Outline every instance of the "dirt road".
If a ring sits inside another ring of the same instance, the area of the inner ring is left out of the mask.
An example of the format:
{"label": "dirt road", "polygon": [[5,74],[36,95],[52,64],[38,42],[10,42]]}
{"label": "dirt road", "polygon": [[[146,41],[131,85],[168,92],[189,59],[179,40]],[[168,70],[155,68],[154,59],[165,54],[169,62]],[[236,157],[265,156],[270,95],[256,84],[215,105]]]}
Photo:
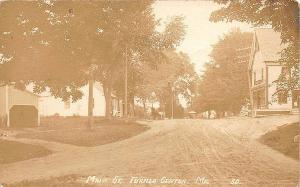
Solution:
{"label": "dirt road", "polygon": [[[84,176],[96,176],[110,178],[117,176],[124,177],[123,186],[130,186],[129,181],[131,177],[143,177],[160,180],[164,177],[175,179],[186,179],[186,184],[193,186],[203,183],[207,183],[211,186],[232,186],[232,183],[238,183],[243,186],[296,186],[299,179],[299,163],[295,160],[258,143],[255,139],[266,132],[286,123],[295,122],[299,120],[297,116],[275,116],[264,118],[238,118],[215,120],[174,120],[156,121],[147,123],[151,129],[137,136],[123,141],[96,147],[86,148],[53,143],[37,140],[18,140],[36,144],[41,144],[55,151],[53,155],[10,164],[0,165],[0,183],[10,183],[19,181],[46,178],[71,174],[78,174]],[[208,179],[204,182],[203,178]]]}

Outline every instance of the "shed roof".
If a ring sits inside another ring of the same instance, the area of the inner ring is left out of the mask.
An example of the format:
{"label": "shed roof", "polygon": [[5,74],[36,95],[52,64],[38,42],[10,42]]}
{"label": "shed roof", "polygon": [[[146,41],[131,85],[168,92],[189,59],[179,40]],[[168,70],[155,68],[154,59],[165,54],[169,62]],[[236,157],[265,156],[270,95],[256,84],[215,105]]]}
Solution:
{"label": "shed roof", "polygon": [[275,32],[273,29],[269,28],[258,28],[254,30],[256,38],[256,39],[264,61],[276,61],[280,59],[280,53],[286,46],[286,44],[282,44],[281,42],[282,42],[280,35],[282,35],[278,32]]}

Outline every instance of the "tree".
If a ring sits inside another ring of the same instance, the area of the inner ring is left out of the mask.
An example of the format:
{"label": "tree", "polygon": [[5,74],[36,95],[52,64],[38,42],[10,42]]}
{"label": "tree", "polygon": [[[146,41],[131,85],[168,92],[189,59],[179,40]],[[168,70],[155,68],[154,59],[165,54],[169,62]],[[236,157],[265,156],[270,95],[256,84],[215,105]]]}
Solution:
{"label": "tree", "polygon": [[[169,114],[169,110],[171,107],[171,98],[174,94],[174,101],[180,95],[184,97],[186,100],[190,100],[190,96],[194,90],[194,85],[198,77],[198,76],[194,70],[193,64],[190,63],[190,60],[187,55],[181,52],[178,53],[173,50],[169,50],[164,52],[166,57],[165,62],[159,63],[154,67],[148,66],[143,66],[143,69],[140,69],[140,77],[138,78],[139,82],[135,86],[134,94],[135,98],[140,100],[144,105],[151,100],[155,100],[159,102],[162,110]],[[171,91],[171,87],[174,87],[173,95]],[[156,98],[153,98],[152,94],[153,92]]]}
{"label": "tree", "polygon": [[211,14],[210,20],[215,22],[218,21],[231,21],[235,20],[237,21],[249,23],[255,26],[260,26],[271,25],[274,30],[280,32],[281,36],[282,42],[287,44],[287,46],[281,53],[281,59],[279,59],[279,62],[288,67],[289,71],[291,72],[291,76],[287,79],[281,76],[278,80],[278,89],[291,90],[299,88],[299,19],[299,10],[298,3],[293,0],[267,0],[263,1],[251,0],[244,1],[228,0],[213,0],[217,3],[224,6],[220,9],[215,11]]}
{"label": "tree", "polygon": [[252,43],[252,35],[249,33],[242,33],[240,30],[236,29],[231,31],[227,34],[214,45],[211,54],[210,54],[212,61],[205,64],[205,71],[199,82],[199,95],[196,100],[194,107],[200,112],[214,110],[219,114],[220,114],[226,111],[230,111],[236,113],[240,111],[241,107],[245,102],[249,95],[248,86],[247,67],[249,66],[245,63],[241,63],[238,59],[239,55],[237,51],[239,49],[247,47]]}
{"label": "tree", "polygon": [[[0,79],[5,83],[16,82],[21,82],[25,84],[33,82],[35,86],[34,92],[39,93],[45,91],[48,87],[51,94],[64,100],[71,99],[75,101],[81,98],[82,94],[78,89],[87,83],[87,76],[85,72],[91,64],[93,59],[101,59],[101,51],[93,50],[92,46],[98,46],[94,37],[96,28],[94,23],[99,17],[95,12],[95,4],[75,2],[52,2],[2,2],[0,6],[2,15],[0,19],[1,25],[1,33],[10,33],[5,35],[1,35],[1,41],[2,47],[1,49],[2,57],[11,59],[0,66],[1,75]],[[86,27],[89,20],[90,27]]]}
{"label": "tree", "polygon": [[[138,85],[142,83],[143,77],[150,72],[143,71],[147,69],[151,69],[155,67],[159,64],[165,62],[167,58],[164,52],[165,50],[172,49],[176,48],[180,43],[183,38],[184,34],[184,26],[182,22],[184,18],[180,17],[173,17],[170,21],[166,23],[164,31],[160,32],[155,31],[155,27],[160,23],[153,20],[153,15],[149,13],[149,18],[146,20],[152,20],[151,24],[147,24],[145,25],[151,26],[150,28],[144,27],[146,21],[140,20],[141,16],[134,15],[129,20],[134,22],[140,25],[130,28],[125,25],[127,30],[123,37],[126,39],[124,39],[125,46],[123,43],[123,55],[127,55],[129,73],[128,82],[129,98],[131,106],[134,106],[135,93],[139,92],[140,87]],[[118,96],[125,98],[124,88],[125,72],[123,72],[125,63],[124,64],[124,58],[118,63],[117,67],[113,67],[113,71],[117,73],[115,73],[114,80],[110,81],[110,93],[113,89],[112,85],[114,85],[114,88],[117,92]],[[126,16],[119,16],[123,18]],[[137,21],[134,19],[140,19]],[[128,40],[128,37],[132,39]]]}
{"label": "tree", "polygon": [[144,0],[142,1],[106,1],[84,2],[74,1],[70,2],[62,1],[22,2],[1,2],[0,7],[2,15],[0,19],[0,32],[4,34],[0,37],[2,46],[1,50],[0,79],[2,83],[18,82],[25,84],[34,83],[34,92],[40,93],[48,89],[51,94],[64,100],[71,99],[75,101],[81,98],[82,94],[78,89],[88,82],[90,75],[89,70],[94,64],[97,68],[94,74],[94,78],[103,84],[106,101],[106,115],[109,119],[111,115],[110,103],[113,82],[118,78],[117,73],[123,69],[125,57],[131,58],[134,54],[138,56],[140,61],[154,64],[162,55],[163,49],[176,47],[184,35],[182,18],[174,18],[166,27],[166,32],[160,33],[155,30],[159,22],[155,20],[152,11],[152,0]]}
{"label": "tree", "polygon": [[[42,2],[5,2],[1,3],[0,7],[2,15],[0,21],[2,26],[0,30],[4,35],[1,36],[2,49],[1,54],[3,63],[0,67],[1,74],[0,79],[5,84],[15,83],[24,89],[26,84],[34,83],[34,92],[39,93],[48,90],[52,95],[65,101],[70,99],[74,102],[81,98],[83,93],[78,89],[89,82],[90,88],[92,88],[93,80],[91,69],[103,63],[102,59],[105,53],[104,49],[103,42],[97,39],[97,25],[101,22],[103,15],[100,10],[103,8],[103,3],[91,2],[58,2],[44,1]],[[88,114],[92,120],[92,89],[89,89],[89,107]],[[91,119],[87,127],[91,128]]]}

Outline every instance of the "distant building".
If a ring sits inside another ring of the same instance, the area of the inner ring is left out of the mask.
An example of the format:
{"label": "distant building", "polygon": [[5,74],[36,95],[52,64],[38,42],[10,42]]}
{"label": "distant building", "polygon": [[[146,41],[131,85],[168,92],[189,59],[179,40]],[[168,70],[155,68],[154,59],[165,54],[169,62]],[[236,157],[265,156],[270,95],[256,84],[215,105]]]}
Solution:
{"label": "distant building", "polygon": [[288,76],[289,73],[287,68],[277,62],[281,57],[280,53],[286,46],[281,43],[280,33],[275,32],[273,29],[255,29],[254,34],[253,43],[251,49],[251,53],[249,66],[250,90],[250,103],[251,101],[253,115],[279,113],[289,113],[290,111],[299,107],[299,90],[295,90],[288,94],[286,91],[278,92],[278,94],[275,94],[277,91],[275,82],[281,74],[285,74]]}
{"label": "distant building", "polygon": [[36,95],[28,91],[23,91],[16,88],[12,85],[6,85],[0,87],[0,126],[5,127],[31,127],[38,126],[40,122],[39,109],[39,96]]}
{"label": "distant building", "polygon": [[[40,112],[42,116],[51,116],[55,115],[64,116],[88,116],[88,85],[81,87],[80,89],[83,93],[83,97],[74,103],[70,101],[63,102],[60,98],[56,98],[49,95],[45,95],[41,97],[40,102]],[[93,116],[105,116],[105,112],[106,104],[102,85],[100,83],[96,82],[94,85],[93,93],[94,101]],[[112,110],[112,116],[117,117],[121,117],[123,114],[123,102],[114,95],[112,94],[111,106]]]}

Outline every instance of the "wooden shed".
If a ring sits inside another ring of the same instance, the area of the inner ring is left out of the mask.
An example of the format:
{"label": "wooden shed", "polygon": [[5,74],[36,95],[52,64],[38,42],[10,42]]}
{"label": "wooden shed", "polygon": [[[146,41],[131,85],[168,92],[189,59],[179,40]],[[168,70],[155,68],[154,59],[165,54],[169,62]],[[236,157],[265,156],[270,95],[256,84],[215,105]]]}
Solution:
{"label": "wooden shed", "polygon": [[39,111],[39,96],[36,95],[26,90],[21,90],[17,89],[12,85],[6,85],[0,87],[0,126],[5,127],[10,127],[14,128],[23,127],[34,127],[38,126],[40,122]]}

